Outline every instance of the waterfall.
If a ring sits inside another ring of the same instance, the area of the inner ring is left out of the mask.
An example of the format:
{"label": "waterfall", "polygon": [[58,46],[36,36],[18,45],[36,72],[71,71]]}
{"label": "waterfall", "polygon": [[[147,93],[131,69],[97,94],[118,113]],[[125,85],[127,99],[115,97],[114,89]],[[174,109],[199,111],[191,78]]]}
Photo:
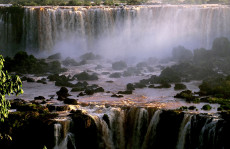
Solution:
{"label": "waterfall", "polygon": [[179,149],[183,149],[186,147],[184,147],[187,134],[190,130],[191,128],[191,123],[192,115],[190,114],[185,114],[182,122],[181,125],[179,133],[179,136],[176,148]]}
{"label": "waterfall", "polygon": [[152,118],[148,127],[147,132],[145,136],[145,139],[143,145],[143,149],[149,148],[148,147],[149,143],[154,143],[154,141],[156,133],[156,129],[158,124],[160,120],[160,115],[162,111],[161,110],[157,110],[154,114]]}
{"label": "waterfall", "polygon": [[210,145],[211,146],[215,146],[216,138],[217,140],[216,135],[216,128],[218,120],[219,119],[215,119],[211,118],[212,119],[207,119],[204,125],[201,130],[200,137],[199,135],[200,148],[205,148],[205,143],[207,143],[207,141]]}
{"label": "waterfall", "polygon": [[230,7],[223,5],[182,5],[178,6],[166,5],[158,5],[154,6],[137,6],[115,7],[67,7],[24,7],[24,13],[20,13],[19,23],[12,22],[12,17],[17,17],[17,13],[9,11],[7,14],[0,10],[0,48],[5,50],[12,49],[16,46],[27,50],[40,52],[45,51],[59,50],[61,52],[65,51],[71,54],[77,54],[89,50],[94,50],[106,54],[111,54],[112,51],[117,51],[121,54],[137,54],[144,55],[155,54],[160,55],[169,53],[173,46],[182,45],[191,49],[204,47],[205,48],[210,48],[214,39],[221,36],[230,38]]}
{"label": "waterfall", "polygon": [[54,149],[76,149],[75,141],[75,137],[73,133],[70,132],[71,128],[71,122],[73,122],[69,119],[59,120],[58,123],[54,124],[54,134],[55,144]]}
{"label": "waterfall", "polygon": [[54,137],[55,141],[55,146],[58,146],[60,140],[61,132],[61,124],[57,123],[58,124],[54,124],[54,135],[55,139]]}
{"label": "waterfall", "polygon": [[[159,148],[172,148],[181,149],[188,148],[193,149],[200,148],[198,149],[215,148],[227,148],[229,142],[224,142],[223,138],[229,137],[229,133],[223,131],[228,126],[225,121],[221,120],[217,117],[210,115],[196,114],[175,112],[175,111],[150,108],[136,107],[116,107],[91,106],[87,107],[82,107],[85,112],[83,113],[78,111],[72,118],[73,120],[73,129],[68,128],[64,125],[55,124],[55,136],[59,137],[54,149],[62,149],[91,148],[93,147],[101,149],[136,149]],[[63,127],[66,127],[68,131],[63,132]],[[62,135],[59,135],[61,131]]]}

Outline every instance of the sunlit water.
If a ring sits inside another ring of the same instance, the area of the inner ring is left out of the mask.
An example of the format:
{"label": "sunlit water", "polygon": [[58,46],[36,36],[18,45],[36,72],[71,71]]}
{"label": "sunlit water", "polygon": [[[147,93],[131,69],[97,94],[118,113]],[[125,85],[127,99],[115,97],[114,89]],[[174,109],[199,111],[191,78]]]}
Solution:
{"label": "sunlit water", "polygon": [[[218,104],[210,104],[213,108],[209,111],[205,111],[201,110],[202,106],[206,103],[193,104],[195,103],[188,103],[181,99],[173,98],[179,91],[174,91],[174,84],[170,84],[173,86],[170,88],[157,89],[147,88],[139,89],[135,89],[131,95],[125,95],[121,98],[115,98],[110,96],[118,91],[122,91],[126,90],[126,84],[131,83],[137,82],[142,79],[147,79],[153,74],[159,75],[161,71],[158,67],[154,67],[154,73],[147,72],[143,72],[140,76],[135,76],[116,78],[110,78],[109,75],[103,75],[102,72],[123,72],[121,71],[116,71],[112,70],[110,63],[105,63],[101,61],[88,64],[81,66],[69,67],[68,71],[63,74],[68,75],[74,76],[72,75],[85,71],[89,70],[98,74],[100,80],[94,81],[86,81],[90,84],[97,84],[105,89],[105,92],[101,93],[96,93],[91,96],[89,95],[78,97],[79,92],[70,92],[71,95],[70,98],[79,99],[78,101],[81,103],[104,105],[104,104],[125,106],[133,106],[154,107],[159,108],[174,109],[178,108],[182,106],[191,106],[193,105],[197,107],[198,111],[192,111],[195,112],[206,112],[210,113],[217,112]],[[24,94],[17,96],[19,97],[11,96],[6,98],[11,99],[19,98],[27,100],[33,100],[37,96],[43,96],[47,99],[50,99],[51,96],[54,95],[54,102],[57,98],[56,92],[61,88],[57,86],[56,87],[54,82],[47,81],[47,84],[33,83],[28,82],[24,81],[23,86]],[[188,89],[194,92],[200,91],[198,87],[201,82],[199,81],[194,81],[190,82],[184,82]],[[98,63],[99,63],[104,67],[99,70],[94,70]],[[36,80],[43,78],[45,78],[48,76],[40,77],[32,77]],[[77,80],[71,82],[76,84]],[[107,81],[114,81],[111,83],[105,81]],[[69,91],[72,89],[68,87]],[[166,66],[171,65],[167,64]]]}

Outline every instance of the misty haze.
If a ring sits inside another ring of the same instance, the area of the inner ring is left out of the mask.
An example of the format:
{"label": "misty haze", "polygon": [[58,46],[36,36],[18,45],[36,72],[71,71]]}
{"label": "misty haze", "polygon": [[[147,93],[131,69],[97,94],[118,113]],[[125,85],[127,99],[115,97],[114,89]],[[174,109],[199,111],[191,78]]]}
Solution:
{"label": "misty haze", "polygon": [[172,0],[153,1],[137,0],[117,1],[107,0],[103,1],[99,0],[92,1],[84,0],[0,0],[0,121],[0,148],[7,149],[16,149],[20,148],[33,149],[150,149],[219,149],[230,148],[229,138],[230,134],[230,6],[230,1],[226,0]]}

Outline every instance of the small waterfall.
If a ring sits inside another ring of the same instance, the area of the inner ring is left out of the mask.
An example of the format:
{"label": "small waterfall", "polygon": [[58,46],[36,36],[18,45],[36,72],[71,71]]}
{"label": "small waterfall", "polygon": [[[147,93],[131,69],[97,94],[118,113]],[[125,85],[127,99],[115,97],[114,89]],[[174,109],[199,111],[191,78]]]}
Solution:
{"label": "small waterfall", "polygon": [[127,148],[140,149],[143,143],[145,134],[146,134],[148,122],[148,113],[146,109],[142,108],[140,108],[137,113],[137,114],[134,127],[134,131],[132,137],[133,135],[132,140],[132,146],[131,146]]}
{"label": "small waterfall", "polygon": [[58,123],[54,124],[54,130],[55,144],[54,149],[76,149],[75,140],[74,134],[70,132],[71,126],[71,122],[73,122],[69,119],[64,120],[58,121]]}
{"label": "small waterfall", "polygon": [[59,146],[58,145],[60,141],[61,133],[61,124],[57,123],[55,124],[54,125],[54,136],[55,142],[55,146]]}
{"label": "small waterfall", "polygon": [[[76,149],[75,143],[75,139],[74,134],[70,133],[69,131],[66,136],[59,145],[55,146],[54,149]],[[71,144],[68,144],[70,140]]]}
{"label": "small waterfall", "polygon": [[99,130],[98,135],[101,136],[102,140],[101,146],[100,144],[99,146],[100,148],[113,149],[115,148],[112,140],[111,130],[110,130],[108,125],[103,119],[96,116],[93,116],[94,121],[95,120],[98,130]]}
{"label": "small waterfall", "polygon": [[176,148],[179,149],[183,149],[186,147],[184,147],[187,134],[190,130],[191,128],[191,123],[192,115],[190,114],[185,114],[182,122],[181,125],[179,133],[179,136]]}
{"label": "small waterfall", "polygon": [[152,144],[154,140],[156,133],[156,129],[158,124],[160,120],[160,115],[162,112],[161,110],[157,110],[154,114],[152,118],[148,127],[147,132],[145,136],[145,139],[143,145],[143,149],[149,148],[148,147],[150,142],[151,145]]}
{"label": "small waterfall", "polygon": [[211,146],[215,146],[216,138],[217,140],[216,134],[216,130],[217,132],[216,128],[218,121],[218,119],[212,118],[208,118],[205,123],[201,130],[199,138],[199,144],[200,144],[199,148],[205,148],[206,143],[210,144],[208,145]]}

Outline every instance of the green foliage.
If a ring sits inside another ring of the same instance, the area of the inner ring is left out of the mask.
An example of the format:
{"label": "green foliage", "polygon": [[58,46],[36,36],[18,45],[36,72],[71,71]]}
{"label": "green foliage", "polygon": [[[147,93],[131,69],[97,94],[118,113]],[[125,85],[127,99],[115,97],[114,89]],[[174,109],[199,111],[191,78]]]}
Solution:
{"label": "green foliage", "polygon": [[25,52],[23,51],[17,52],[13,59],[6,57],[5,60],[6,60],[5,67],[9,72],[13,72],[25,74],[29,73],[30,74],[43,74],[48,72],[53,73],[58,73],[66,71],[66,69],[65,68],[61,68],[61,65],[59,61],[54,61],[47,63],[42,59],[36,59],[33,55],[29,55]]}
{"label": "green foliage", "polygon": [[209,104],[205,104],[202,108],[204,110],[211,110],[212,108]]}
{"label": "green foliage", "polygon": [[213,95],[214,97],[223,98],[229,98],[230,96],[230,76],[226,77],[222,77],[212,78],[204,80],[200,86],[199,85],[200,91],[201,93],[205,95]]}
{"label": "green foliage", "polygon": [[4,59],[2,55],[0,55],[0,120],[3,121],[4,121],[4,119],[8,117],[9,112],[8,110],[10,107],[10,103],[9,101],[5,99],[5,95],[15,94],[18,95],[23,93],[23,90],[21,89],[22,85],[22,83],[19,77],[20,76],[10,76],[7,71],[5,71],[3,70],[4,66]]}

